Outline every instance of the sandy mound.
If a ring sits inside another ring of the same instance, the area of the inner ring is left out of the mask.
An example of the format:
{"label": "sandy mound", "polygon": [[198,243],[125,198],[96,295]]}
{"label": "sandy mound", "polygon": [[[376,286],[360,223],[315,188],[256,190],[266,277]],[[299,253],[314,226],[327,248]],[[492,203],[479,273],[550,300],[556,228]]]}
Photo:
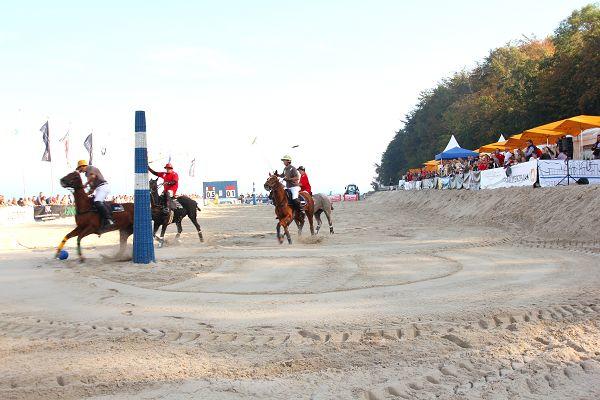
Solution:
{"label": "sandy mound", "polygon": [[562,239],[578,241],[598,241],[600,236],[600,185],[581,186],[573,185],[553,188],[514,188],[474,191],[441,191],[435,190],[413,191],[381,192],[374,194],[368,202],[386,207],[397,207],[404,212],[413,212],[427,221],[435,221],[438,216],[440,220],[461,223],[510,227],[513,234],[530,235],[546,239]]}

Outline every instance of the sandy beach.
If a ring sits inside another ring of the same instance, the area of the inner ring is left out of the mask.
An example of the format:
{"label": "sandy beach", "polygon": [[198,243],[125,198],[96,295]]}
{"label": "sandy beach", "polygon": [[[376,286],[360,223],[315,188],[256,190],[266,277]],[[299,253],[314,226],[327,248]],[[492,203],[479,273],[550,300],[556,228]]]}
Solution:
{"label": "sandy beach", "polygon": [[278,245],[272,206],[240,206],[203,208],[199,218],[207,242],[201,244],[188,221],[180,244],[174,241],[175,226],[168,229],[166,246],[156,250],[157,262],[148,266],[106,261],[100,256],[116,252],[117,233],[83,239],[86,264],[77,263],[74,239],[66,247],[72,257],[65,261],[53,260],[53,249],[73,224],[69,219],[0,229],[0,399],[197,399],[593,399],[600,395],[600,187],[568,187],[541,189],[522,188],[479,191],[379,192],[360,202],[335,203],[333,236],[324,228],[319,236],[298,238],[293,228],[294,245]]}

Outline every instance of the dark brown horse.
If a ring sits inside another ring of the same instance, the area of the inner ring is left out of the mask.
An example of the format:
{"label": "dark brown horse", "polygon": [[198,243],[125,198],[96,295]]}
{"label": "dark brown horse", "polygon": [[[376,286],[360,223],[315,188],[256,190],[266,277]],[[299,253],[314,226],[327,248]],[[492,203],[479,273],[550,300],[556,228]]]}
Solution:
{"label": "dark brown horse", "polygon": [[[76,211],[75,219],[76,227],[63,238],[56,251],[56,258],[69,238],[77,236],[77,248],[80,262],[84,262],[84,258],[81,250],[81,240],[87,235],[104,233],[107,231],[100,231],[101,224],[100,215],[94,211],[90,197],[86,194],[82,180],[78,172],[74,171],[62,178],[60,182],[63,187],[73,189]],[[122,204],[124,210],[120,212],[114,212],[113,217],[115,224],[111,230],[119,230],[120,236],[120,246],[119,251],[115,257],[121,257],[125,249],[128,237],[133,233],[134,215],[134,205],[131,203]]]}
{"label": "dark brown horse", "polygon": [[[164,246],[164,237],[167,226],[171,223],[175,223],[178,231],[176,235],[176,240],[178,241],[183,230],[182,225],[182,221],[187,215],[196,228],[200,242],[204,242],[202,231],[197,219],[197,212],[201,211],[196,201],[186,196],[179,196],[175,199],[181,204],[182,208],[178,208],[172,211],[173,215],[163,214],[163,208],[164,198],[158,192],[158,188],[157,179],[150,179],[149,184],[150,189],[151,209],[152,219],[154,224],[153,231],[153,236],[158,242],[158,247]],[[162,225],[160,238],[155,234]]]}
{"label": "dark brown horse", "polygon": [[306,205],[304,209],[304,213],[297,212],[289,203],[286,191],[279,179],[278,173],[276,170],[274,174],[269,173],[269,177],[264,185],[265,189],[271,192],[271,197],[274,203],[276,216],[279,221],[276,227],[277,235],[280,244],[283,243],[283,236],[281,233],[281,226],[290,245],[292,242],[288,227],[294,220],[299,229],[298,234],[301,235],[305,220],[305,215],[308,219],[311,233],[311,235],[315,235],[313,222],[314,208],[314,202],[312,197],[308,192],[304,191],[299,193],[306,200]]}

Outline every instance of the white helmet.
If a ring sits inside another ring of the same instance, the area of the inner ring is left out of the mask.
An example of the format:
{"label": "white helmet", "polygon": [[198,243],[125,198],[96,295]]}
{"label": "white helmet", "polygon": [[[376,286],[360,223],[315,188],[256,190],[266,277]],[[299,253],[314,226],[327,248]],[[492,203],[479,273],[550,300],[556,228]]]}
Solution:
{"label": "white helmet", "polygon": [[291,163],[292,159],[290,155],[284,155],[281,159],[281,161],[290,161]]}

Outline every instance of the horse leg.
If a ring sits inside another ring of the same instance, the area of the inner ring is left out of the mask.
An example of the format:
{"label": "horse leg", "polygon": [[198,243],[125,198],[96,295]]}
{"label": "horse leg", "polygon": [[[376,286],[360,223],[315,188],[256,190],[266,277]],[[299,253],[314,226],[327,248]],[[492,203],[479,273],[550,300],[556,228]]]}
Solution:
{"label": "horse leg", "polygon": [[284,243],[283,242],[283,238],[282,238],[280,230],[281,230],[281,224],[279,221],[276,226],[277,238],[280,244]]}
{"label": "horse leg", "polygon": [[168,225],[165,223],[162,224],[161,232],[158,245],[159,248],[162,248],[164,244],[164,236]]}
{"label": "horse leg", "polygon": [[161,225],[161,224],[156,221],[154,221],[153,224],[153,237],[157,240],[159,240],[159,238],[156,234],[158,230]]}
{"label": "horse leg", "polygon": [[58,258],[59,254],[69,239],[75,236],[77,236],[80,229],[81,228],[77,227],[74,229],[66,235],[65,236],[57,248],[55,256],[55,258]]}
{"label": "horse leg", "polygon": [[85,259],[82,254],[81,245],[81,240],[86,236],[93,232],[98,228],[93,226],[91,227],[88,225],[87,227],[81,230],[80,231],[77,237],[77,249],[79,258],[79,262],[82,263],[86,260]]}
{"label": "horse leg", "polygon": [[120,236],[120,245],[119,250],[115,258],[120,258],[123,254],[126,248],[126,244],[129,236],[133,233],[133,231],[130,227],[129,229],[123,229],[119,230]]}
{"label": "horse leg", "polygon": [[190,215],[190,219],[192,223],[193,223],[197,230],[198,235],[200,240],[200,242],[204,242],[203,236],[200,225],[197,221],[197,219],[195,215],[194,215],[193,219]]}
{"label": "horse leg", "polygon": [[288,244],[292,244],[292,241],[288,227],[289,225],[285,224],[287,225],[283,225],[286,238],[287,238]]}
{"label": "horse leg", "polygon": [[313,210],[309,210],[311,211],[308,213],[306,213],[308,219],[311,235],[312,236],[316,235],[315,234],[313,216]]}
{"label": "horse leg", "polygon": [[316,234],[318,234],[321,227],[322,223],[320,216],[323,210],[318,210],[314,215],[317,221]]}
{"label": "horse leg", "polygon": [[179,244],[181,242],[180,237],[181,234],[183,230],[182,228],[182,224],[181,220],[178,220],[176,223],[177,229],[176,240]]}
{"label": "horse leg", "polygon": [[300,220],[296,219],[295,222],[298,228],[298,236],[300,236],[302,235],[302,231],[304,224],[304,219]]}
{"label": "horse leg", "polygon": [[334,230],[332,222],[331,209],[330,211],[326,211],[325,214],[328,221],[330,232],[330,234],[334,234]]}

